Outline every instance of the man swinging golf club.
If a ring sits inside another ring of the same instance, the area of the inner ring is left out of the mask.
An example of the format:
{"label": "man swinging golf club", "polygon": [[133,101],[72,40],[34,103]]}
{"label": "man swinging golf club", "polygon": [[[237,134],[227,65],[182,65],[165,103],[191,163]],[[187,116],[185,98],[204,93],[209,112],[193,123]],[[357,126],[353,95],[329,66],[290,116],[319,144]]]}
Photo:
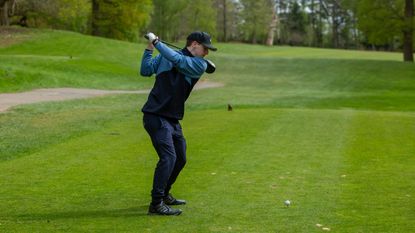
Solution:
{"label": "man swinging golf club", "polygon": [[[185,48],[177,51],[173,50],[167,46],[153,33],[149,33],[145,35],[149,42],[142,58],[140,74],[149,77],[156,73],[155,83],[142,110],[144,127],[148,133],[159,158],[154,174],[153,187],[151,194],[152,198],[148,213],[158,215],[179,215],[183,212],[179,209],[172,208],[168,205],[182,205],[186,203],[185,201],[176,199],[170,194],[170,190],[175,181],[186,162],[186,143],[179,120],[183,119],[185,103],[193,88],[204,72],[212,73],[216,70],[214,64],[204,58],[209,52],[209,50],[216,51],[217,50],[211,43],[210,35],[204,32],[197,31],[190,34],[187,38],[187,43]],[[155,47],[161,53],[153,58],[152,54]]]}

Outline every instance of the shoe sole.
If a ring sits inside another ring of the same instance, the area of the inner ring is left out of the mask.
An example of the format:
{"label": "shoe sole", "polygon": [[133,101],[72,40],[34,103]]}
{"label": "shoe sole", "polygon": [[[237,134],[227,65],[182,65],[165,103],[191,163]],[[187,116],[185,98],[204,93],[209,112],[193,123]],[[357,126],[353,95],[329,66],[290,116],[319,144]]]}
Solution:
{"label": "shoe sole", "polygon": [[187,203],[170,203],[172,204],[165,203],[165,204],[170,206],[173,205],[177,206],[178,205],[184,205]]}
{"label": "shoe sole", "polygon": [[148,212],[147,215],[152,216],[156,215],[163,216],[177,216],[181,214],[183,212],[179,212],[175,214],[164,214],[156,213]]}

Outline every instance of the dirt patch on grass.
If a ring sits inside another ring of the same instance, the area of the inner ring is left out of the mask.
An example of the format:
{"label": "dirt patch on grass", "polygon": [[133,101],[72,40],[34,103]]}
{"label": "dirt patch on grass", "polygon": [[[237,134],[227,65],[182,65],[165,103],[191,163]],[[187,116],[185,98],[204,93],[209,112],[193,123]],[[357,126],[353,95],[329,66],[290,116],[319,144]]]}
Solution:
{"label": "dirt patch on grass", "polygon": [[22,33],[26,33],[30,30],[29,29],[21,27],[2,26],[0,28],[0,33],[3,34],[11,34]]}
{"label": "dirt patch on grass", "polygon": [[[43,102],[56,101],[60,101],[74,99],[88,98],[101,96],[115,94],[147,94],[151,90],[137,90],[133,91],[119,90],[103,90],[89,89],[67,88],[54,88],[50,89],[38,89],[27,92],[18,93],[14,93],[0,94],[0,112],[6,111],[10,108],[17,105],[34,103]],[[199,81],[195,87],[195,90],[210,88],[215,88],[224,86],[220,83],[207,81]]]}
{"label": "dirt patch on grass", "polygon": [[7,47],[11,45],[20,43],[27,40],[31,38],[32,34],[30,30],[30,29],[18,27],[6,27],[2,26],[1,28],[0,26],[0,48],[5,47]]}

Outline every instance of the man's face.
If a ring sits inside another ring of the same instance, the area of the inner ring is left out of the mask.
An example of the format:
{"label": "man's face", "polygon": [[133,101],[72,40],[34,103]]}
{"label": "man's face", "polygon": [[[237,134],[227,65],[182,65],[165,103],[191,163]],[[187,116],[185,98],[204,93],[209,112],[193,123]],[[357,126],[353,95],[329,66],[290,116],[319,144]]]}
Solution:
{"label": "man's face", "polygon": [[205,47],[201,44],[195,41],[191,44],[190,48],[190,52],[191,52],[193,56],[198,57],[205,57],[209,52],[208,48]]}

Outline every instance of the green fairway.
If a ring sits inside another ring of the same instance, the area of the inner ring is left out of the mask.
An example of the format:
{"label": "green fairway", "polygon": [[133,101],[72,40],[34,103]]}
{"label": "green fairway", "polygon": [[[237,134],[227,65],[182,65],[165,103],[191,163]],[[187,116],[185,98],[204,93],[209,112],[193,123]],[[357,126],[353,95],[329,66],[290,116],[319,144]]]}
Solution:
{"label": "green fairway", "polygon": [[[401,54],[300,48],[255,46],[239,44],[218,44],[219,51],[208,56],[218,65],[215,75],[205,75],[206,80],[224,83],[225,87],[195,91],[188,100],[185,118],[182,123],[188,146],[188,162],[172,191],[174,196],[188,200],[180,217],[147,216],[153,172],[158,158],[142,125],[140,109],[148,96],[127,94],[90,99],[18,106],[0,116],[0,232],[324,232],[323,228],[329,228],[331,232],[415,232],[415,65],[400,62]],[[144,44],[133,44],[57,31],[28,31],[14,36],[25,38],[21,42],[0,48],[0,92],[13,92],[48,87],[72,87],[114,89],[142,89],[152,87],[153,79],[140,78],[137,73]],[[292,206],[285,207],[284,200],[291,200]],[[227,111],[226,104],[232,104],[234,111]]]}

